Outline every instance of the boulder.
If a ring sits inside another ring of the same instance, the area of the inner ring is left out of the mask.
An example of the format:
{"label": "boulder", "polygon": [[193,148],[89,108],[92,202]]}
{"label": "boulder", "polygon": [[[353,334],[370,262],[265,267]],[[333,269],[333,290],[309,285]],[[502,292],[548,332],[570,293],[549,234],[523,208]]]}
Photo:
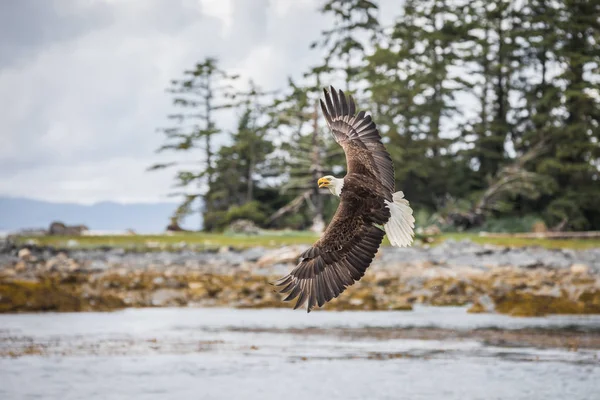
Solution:
{"label": "boulder", "polygon": [[306,246],[287,246],[279,249],[268,252],[258,259],[257,263],[259,267],[263,267],[270,266],[277,264],[281,264],[290,263],[294,264],[298,262],[301,253],[306,250]]}
{"label": "boulder", "polygon": [[429,225],[431,226],[427,226],[423,231],[423,235],[428,236],[436,236],[441,234],[442,233],[440,229],[437,225]]}
{"label": "boulder", "polygon": [[69,226],[61,222],[51,222],[48,232],[49,235],[66,236],[81,236],[84,232],[89,230],[87,226],[83,225],[79,225]]}
{"label": "boulder", "polygon": [[543,316],[550,314],[581,314],[584,310],[584,304],[580,301],[574,301],[566,297],[557,297],[514,291],[502,296],[493,298],[495,304],[495,308],[498,313],[514,316],[528,317]]}
{"label": "boulder", "polygon": [[585,291],[579,296],[578,300],[583,303],[584,309],[584,313],[596,314],[600,312],[600,289],[589,289]]}
{"label": "boulder", "polygon": [[166,231],[169,232],[186,232],[188,231],[182,228],[181,228],[178,222],[175,218],[172,218],[170,224],[166,227]]}
{"label": "boulder", "polygon": [[572,264],[570,268],[571,272],[575,274],[581,274],[581,275],[589,273],[590,269],[590,267],[588,265],[580,263],[574,263],[576,264]]}
{"label": "boulder", "polygon": [[244,219],[240,219],[231,223],[227,229],[228,232],[240,234],[256,235],[260,233],[260,229],[253,221]]}
{"label": "boulder", "polygon": [[26,248],[23,248],[18,251],[18,256],[20,260],[26,261],[30,260],[32,256],[30,250]]}
{"label": "boulder", "polygon": [[152,293],[151,298],[151,305],[156,307],[169,306],[178,306],[185,305],[187,302],[185,298],[185,295],[182,291],[173,289],[158,289]]}
{"label": "boulder", "polygon": [[491,313],[495,311],[495,305],[493,300],[487,294],[483,294],[478,298],[468,310],[469,313]]}
{"label": "boulder", "polygon": [[14,247],[14,244],[8,235],[7,237],[0,237],[0,254],[6,254],[12,251]]}

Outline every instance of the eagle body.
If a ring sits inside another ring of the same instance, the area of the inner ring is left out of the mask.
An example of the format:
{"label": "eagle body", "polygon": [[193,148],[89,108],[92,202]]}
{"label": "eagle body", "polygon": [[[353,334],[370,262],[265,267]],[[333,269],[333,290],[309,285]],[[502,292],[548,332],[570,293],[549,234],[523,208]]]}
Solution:
{"label": "eagle body", "polygon": [[325,102],[321,101],[321,108],[336,142],[344,149],[347,162],[347,172],[342,180],[330,176],[319,179],[319,187],[330,187],[332,193],[339,196],[340,202],[336,212],[322,236],[308,249],[301,254],[299,264],[288,274],[275,283],[282,293],[288,293],[285,302],[297,298],[295,309],[306,303],[308,312],[316,305],[320,307],[343,292],[345,288],[362,278],[375,256],[386,233],[393,245],[405,246],[412,242],[414,223],[412,212],[402,192],[395,192],[394,170],[392,161],[382,142],[378,131],[370,116],[361,111],[357,113],[353,99],[332,87],[329,93],[325,90]]}

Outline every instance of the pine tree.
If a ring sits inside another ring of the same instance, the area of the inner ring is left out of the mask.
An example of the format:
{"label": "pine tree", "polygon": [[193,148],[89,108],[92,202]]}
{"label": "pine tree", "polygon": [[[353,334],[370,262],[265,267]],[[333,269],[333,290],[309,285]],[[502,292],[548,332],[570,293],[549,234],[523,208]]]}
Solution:
{"label": "pine tree", "polygon": [[470,53],[466,58],[474,74],[479,80],[473,89],[480,101],[480,111],[478,120],[472,124],[472,129],[465,132],[466,139],[473,143],[473,147],[468,153],[476,166],[480,189],[485,188],[508,160],[505,145],[514,138],[513,124],[509,99],[512,91],[515,77],[515,64],[520,63],[516,53],[517,46],[515,38],[519,19],[513,2],[509,0],[497,0],[492,2],[482,1],[469,2],[466,10],[471,21],[468,25],[468,40],[471,44]]}
{"label": "pine tree", "polygon": [[249,219],[258,224],[263,224],[270,211],[266,205],[257,201],[261,191],[260,182],[276,174],[268,156],[275,150],[272,141],[268,136],[272,121],[265,117],[269,112],[269,106],[265,98],[271,94],[262,91],[250,80],[249,91],[236,94],[240,100],[237,104],[237,109],[239,116],[237,128],[231,135],[232,145],[221,147],[216,164],[215,178],[211,183],[206,198],[207,203],[212,203],[213,207],[204,211],[205,230],[221,229],[226,225],[236,219]]}
{"label": "pine tree", "polygon": [[[171,88],[167,90],[174,95],[173,104],[182,110],[167,117],[177,125],[159,130],[166,136],[166,143],[158,149],[158,152],[168,151],[185,152],[198,150],[200,154],[200,164],[204,166],[199,169],[180,169],[176,176],[176,186],[185,191],[175,195],[183,195],[184,199],[175,212],[174,220],[178,222],[184,217],[196,211],[201,213],[202,206],[211,208],[210,202],[201,203],[195,211],[192,204],[203,196],[204,191],[214,180],[215,170],[212,137],[222,131],[215,123],[215,114],[220,111],[231,107],[234,95],[232,83],[237,77],[219,68],[217,59],[208,57],[202,62],[196,64],[193,70],[185,70],[183,79],[171,81]],[[179,161],[163,164],[155,164],[148,169],[152,170],[162,169],[180,165]]]}
{"label": "pine tree", "polygon": [[533,149],[537,149],[535,157],[522,164],[523,169],[537,176],[535,189],[536,195],[527,197],[519,194],[515,199],[514,206],[515,211],[522,215],[533,213],[538,215],[546,206],[548,196],[557,189],[555,180],[549,175],[542,173],[538,167],[540,161],[550,156],[549,140],[556,135],[561,124],[557,113],[561,109],[560,90],[550,71],[556,68],[556,53],[560,37],[554,25],[558,17],[557,3],[546,0],[527,0],[512,14],[518,22],[513,30],[516,61],[514,89],[519,92],[520,101],[513,107],[514,123],[512,133],[512,141],[517,159],[522,158]]}
{"label": "pine tree", "polygon": [[378,10],[378,5],[376,1],[364,0],[327,0],[320,9],[322,13],[333,17],[333,28],[323,31],[321,40],[314,42],[310,47],[323,49],[325,53],[323,67],[333,71],[339,71],[343,76],[344,90],[349,93],[354,93],[356,98],[360,75],[365,65],[363,60],[368,51],[368,44],[376,40],[381,29],[376,14]]}
{"label": "pine tree", "polygon": [[377,115],[378,126],[388,143],[387,147],[395,163],[397,185],[415,205],[435,209],[441,199],[462,186],[453,178],[461,176],[464,172],[458,159],[453,159],[454,154],[451,146],[454,141],[450,136],[448,122],[457,112],[454,95],[469,84],[450,72],[457,65],[460,55],[457,45],[462,39],[463,27],[460,19],[447,17],[460,11],[444,1],[418,1],[406,0],[403,13],[397,21],[387,41],[378,46],[374,54],[369,59],[369,67],[366,74]]}
{"label": "pine tree", "polygon": [[322,76],[328,72],[327,67],[315,67],[305,74],[305,85],[298,85],[290,78],[289,83],[289,92],[276,102],[276,112],[274,116],[278,130],[285,131],[288,138],[282,145],[287,167],[284,172],[290,177],[281,187],[282,193],[294,193],[294,197],[284,206],[271,216],[271,222],[306,205],[307,213],[312,215],[310,230],[320,232],[324,229],[326,217],[326,210],[332,209],[329,205],[331,198],[317,187],[317,182],[320,177],[333,173],[333,166],[345,166],[343,151],[330,135],[320,112],[319,99],[322,95]]}
{"label": "pine tree", "polygon": [[598,20],[600,13],[600,3],[592,0],[566,0],[561,8],[557,26],[561,37],[557,52],[558,58],[566,67],[558,79],[566,84],[561,100],[564,106],[561,129],[554,131],[549,139],[551,156],[544,159],[538,167],[541,172],[553,177],[557,183],[557,190],[546,209],[546,217],[551,224],[558,224],[560,228],[585,229],[600,227],[600,213],[598,209],[598,200],[600,196],[600,174],[598,168],[600,157],[600,100],[598,96],[600,87],[598,83],[600,59],[600,24]]}

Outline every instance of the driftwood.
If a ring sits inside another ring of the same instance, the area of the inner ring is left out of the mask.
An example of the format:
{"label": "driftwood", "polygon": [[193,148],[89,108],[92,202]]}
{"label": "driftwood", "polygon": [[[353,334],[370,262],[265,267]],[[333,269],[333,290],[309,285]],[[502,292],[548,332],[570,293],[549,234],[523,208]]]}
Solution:
{"label": "driftwood", "polygon": [[278,210],[267,220],[267,225],[289,212],[294,212],[298,210],[304,201],[309,199],[312,192],[312,190],[307,190],[299,195],[286,205]]}
{"label": "driftwood", "polygon": [[480,232],[478,236],[492,238],[528,238],[551,239],[591,239],[600,238],[600,231],[565,232],[555,232],[549,231],[547,232],[514,233],[496,233]]}
{"label": "driftwood", "polygon": [[512,163],[502,168],[491,182],[479,200],[470,210],[463,212],[451,212],[448,216],[448,222],[454,226],[461,227],[464,229],[474,228],[483,224],[487,215],[491,212],[497,211],[503,199],[509,195],[520,194],[530,198],[534,198],[538,195],[536,186],[540,177],[537,173],[530,172],[525,169],[525,164],[539,156],[547,149],[545,140],[540,142]]}

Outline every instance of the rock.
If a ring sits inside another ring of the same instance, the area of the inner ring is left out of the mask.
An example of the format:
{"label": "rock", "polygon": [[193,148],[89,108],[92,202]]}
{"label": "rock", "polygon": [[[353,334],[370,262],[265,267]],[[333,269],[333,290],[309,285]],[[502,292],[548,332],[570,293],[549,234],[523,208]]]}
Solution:
{"label": "rock", "polygon": [[173,245],[174,248],[181,250],[185,249],[189,246],[188,245],[185,241],[181,241]]}
{"label": "rock", "polygon": [[178,218],[172,217],[170,223],[166,228],[166,231],[169,232],[186,232],[188,231],[182,228],[181,228],[177,219]]}
{"label": "rock", "polygon": [[230,247],[228,246],[221,246],[218,251],[219,254],[224,254],[229,252],[230,251]]}
{"label": "rock", "polygon": [[566,297],[554,297],[513,291],[504,296],[493,298],[497,312],[514,316],[532,317],[535,316],[544,316],[550,314],[581,314],[584,309],[582,302],[574,301]]}
{"label": "rock", "polygon": [[83,269],[82,265],[76,261],[72,259],[68,259],[66,265],[66,270],[70,272],[81,272]]}
{"label": "rock", "polygon": [[261,257],[257,261],[257,265],[260,267],[271,266],[275,264],[288,263],[297,263],[301,253],[308,247],[304,246],[287,246],[279,249],[270,251]]}
{"label": "rock", "polygon": [[68,236],[81,236],[84,232],[89,230],[87,226],[81,225],[68,226],[61,222],[54,222],[50,224],[48,232],[49,235]]}
{"label": "rock", "polygon": [[27,270],[27,265],[24,261],[20,261],[15,264],[14,271],[17,273],[21,273]]}
{"label": "rock", "polygon": [[30,250],[26,248],[23,248],[18,251],[18,255],[19,259],[24,260],[22,261],[27,261],[31,259],[32,255]]}
{"label": "rock", "polygon": [[526,292],[530,292],[536,295],[537,296],[545,296],[557,298],[558,298],[564,295],[563,294],[559,286],[548,286],[546,285],[536,290],[524,291]]}
{"label": "rock", "polygon": [[398,311],[412,311],[413,309],[412,305],[410,303],[401,301],[399,302],[391,302],[389,306],[388,307],[389,310]]}
{"label": "rock", "polygon": [[543,221],[536,221],[532,226],[532,232],[537,233],[544,233],[548,231],[548,229],[546,225]]}
{"label": "rock", "polygon": [[440,229],[437,225],[430,225],[423,229],[423,235],[428,236],[436,236],[441,234],[442,233]]}
{"label": "rock", "polygon": [[160,277],[155,277],[153,280],[153,284],[156,286],[162,286],[165,281],[165,279],[164,278],[159,276]]}
{"label": "rock", "polygon": [[450,296],[455,295],[464,295],[465,291],[465,283],[463,282],[454,282],[450,284],[446,290],[445,294]]}
{"label": "rock", "polygon": [[584,312],[586,313],[595,314],[600,313],[600,289],[588,289],[579,296],[578,300],[583,303],[584,307]]}
{"label": "rock", "polygon": [[250,262],[254,262],[258,261],[261,257],[265,255],[266,251],[263,247],[252,247],[254,248],[247,249],[242,252],[241,255],[245,261]]}
{"label": "rock", "polygon": [[[411,304],[450,305],[472,304],[470,312],[498,312],[514,315],[540,315],[570,312],[587,313],[600,313],[600,249],[574,250],[549,250],[537,246],[521,249],[493,246],[484,246],[468,241],[448,241],[432,248],[381,248],[364,278],[324,308],[331,310],[374,310],[409,309]],[[81,307],[87,309],[87,298],[97,302],[89,307],[96,309],[101,304],[95,296],[102,294],[116,296],[129,306],[173,306],[191,304],[203,306],[266,307],[290,307],[290,303],[281,301],[284,296],[274,292],[269,284],[289,271],[309,245],[287,246],[276,249],[254,247],[239,251],[225,247],[217,251],[198,251],[190,247],[172,246],[160,251],[163,242],[150,242],[149,247],[157,247],[159,251],[136,252],[123,249],[72,249],[56,254],[54,249],[33,244],[26,247],[30,254],[28,260],[24,250],[19,256],[18,247],[0,256],[0,276],[20,279],[54,279],[66,290],[84,299]]]}
{"label": "rock", "polygon": [[485,294],[480,296],[474,304],[469,308],[468,313],[490,313],[495,311],[495,305],[493,301],[489,295]]}
{"label": "rock", "polygon": [[158,307],[169,306],[180,306],[185,304],[186,300],[184,295],[181,291],[173,289],[159,289],[152,293],[150,302],[152,306]]}
{"label": "rock", "polygon": [[227,229],[228,232],[240,234],[256,235],[260,233],[260,229],[257,226],[253,221],[243,219],[239,219],[231,223]]}
{"label": "rock", "polygon": [[13,250],[15,246],[10,236],[8,236],[4,237],[0,236],[0,254],[7,254]]}
{"label": "rock", "polygon": [[571,264],[570,270],[572,273],[577,274],[581,274],[581,275],[589,273],[590,269],[591,268],[587,265],[580,263],[576,263],[572,265]]}
{"label": "rock", "polygon": [[352,298],[347,302],[351,305],[356,306],[360,306],[364,304],[364,300],[359,298]]}
{"label": "rock", "polygon": [[16,234],[16,236],[46,236],[48,233],[48,231],[42,228],[34,228],[32,229],[25,229],[19,230]]}

